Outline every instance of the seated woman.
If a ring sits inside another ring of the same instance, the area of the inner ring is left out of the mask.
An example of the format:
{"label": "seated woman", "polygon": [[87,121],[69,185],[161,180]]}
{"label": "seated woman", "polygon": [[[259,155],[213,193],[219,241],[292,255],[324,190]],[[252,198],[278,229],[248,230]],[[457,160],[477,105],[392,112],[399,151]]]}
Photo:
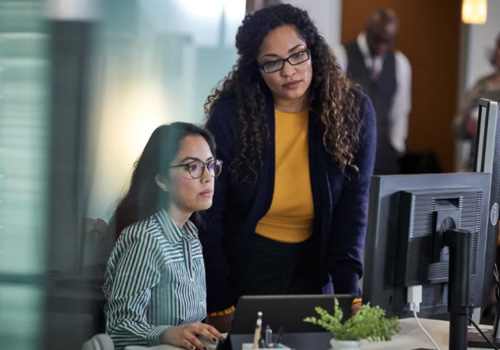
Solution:
{"label": "seated woman", "polygon": [[207,349],[197,337],[202,336],[214,344],[222,335],[212,326],[200,322],[206,317],[206,296],[205,269],[197,229],[191,220],[196,221],[200,211],[211,207],[214,188],[214,177],[220,174],[222,163],[215,158],[215,146],[213,138],[209,132],[191,124],[177,122],[159,127],[152,134],[135,167],[128,192],[119,203],[111,223],[111,228],[118,236],[106,268],[104,290],[107,301],[105,309],[106,321],[106,331],[112,338],[117,350],[129,345],[153,346],[165,343],[190,349]]}

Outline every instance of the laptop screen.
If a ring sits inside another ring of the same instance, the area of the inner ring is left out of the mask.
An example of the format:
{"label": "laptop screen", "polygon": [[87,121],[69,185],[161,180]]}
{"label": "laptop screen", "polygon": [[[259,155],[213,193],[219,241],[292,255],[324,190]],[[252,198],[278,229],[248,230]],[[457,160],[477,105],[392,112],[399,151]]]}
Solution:
{"label": "laptop screen", "polygon": [[262,329],[269,325],[273,332],[273,341],[276,341],[278,330],[283,326],[284,332],[280,342],[296,350],[311,349],[311,340],[315,346],[324,345],[324,349],[329,348],[329,339],[333,336],[321,327],[313,324],[304,322],[303,319],[309,316],[319,317],[315,310],[318,305],[333,315],[334,311],[334,296],[338,299],[344,320],[351,316],[351,308],[353,297],[349,295],[322,295],[273,295],[243,296],[239,299],[232,324],[225,343],[224,349],[240,350],[242,343],[252,342],[256,324],[257,313],[262,311]]}

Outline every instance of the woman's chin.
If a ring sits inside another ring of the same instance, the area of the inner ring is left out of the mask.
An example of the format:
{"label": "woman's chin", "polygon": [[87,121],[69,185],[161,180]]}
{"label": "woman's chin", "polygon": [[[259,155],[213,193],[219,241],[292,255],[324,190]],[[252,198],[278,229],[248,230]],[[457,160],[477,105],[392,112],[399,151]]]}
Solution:
{"label": "woman's chin", "polygon": [[199,201],[197,204],[197,211],[203,211],[209,209],[212,205],[212,198],[204,198],[204,199]]}

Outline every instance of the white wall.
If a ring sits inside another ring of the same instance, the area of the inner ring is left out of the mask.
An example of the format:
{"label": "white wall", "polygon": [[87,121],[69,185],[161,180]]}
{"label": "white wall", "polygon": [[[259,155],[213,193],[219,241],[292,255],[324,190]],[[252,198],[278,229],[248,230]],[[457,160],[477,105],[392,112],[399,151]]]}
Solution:
{"label": "white wall", "polygon": [[331,47],[339,43],[340,43],[341,33],[342,0],[285,0],[282,2],[288,3],[308,11],[311,18],[315,23],[320,33]]}

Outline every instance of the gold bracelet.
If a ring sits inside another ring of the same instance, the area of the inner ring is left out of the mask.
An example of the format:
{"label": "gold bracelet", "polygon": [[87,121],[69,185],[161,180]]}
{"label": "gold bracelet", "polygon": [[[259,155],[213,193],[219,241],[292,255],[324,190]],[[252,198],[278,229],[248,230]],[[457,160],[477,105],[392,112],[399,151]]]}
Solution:
{"label": "gold bracelet", "polygon": [[235,307],[233,306],[230,307],[224,310],[220,311],[218,311],[207,314],[207,316],[212,317],[219,316],[223,316],[231,313],[235,311]]}

